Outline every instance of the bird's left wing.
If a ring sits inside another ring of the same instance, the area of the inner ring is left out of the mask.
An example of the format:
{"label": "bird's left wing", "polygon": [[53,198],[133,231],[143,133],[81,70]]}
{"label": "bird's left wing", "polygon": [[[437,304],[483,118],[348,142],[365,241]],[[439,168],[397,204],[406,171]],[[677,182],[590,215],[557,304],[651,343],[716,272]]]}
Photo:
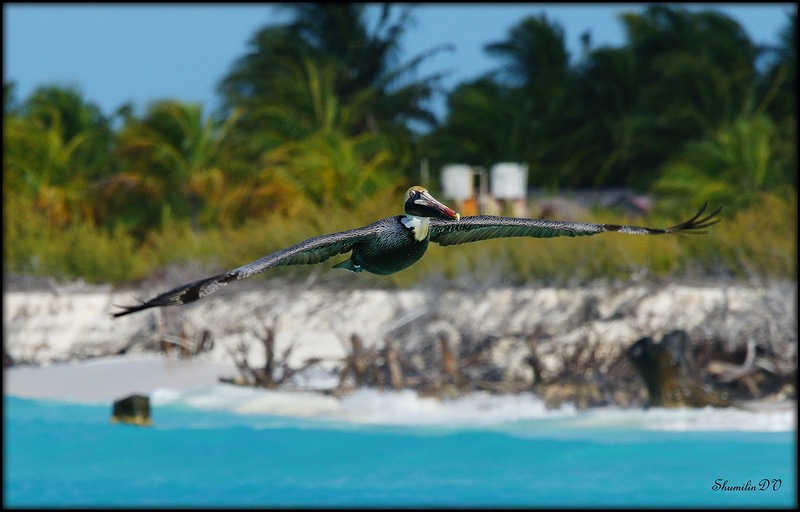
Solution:
{"label": "bird's left wing", "polygon": [[291,247],[265,256],[248,264],[226,272],[191,283],[180,286],[161,294],[150,300],[134,306],[121,306],[123,310],[112,315],[118,317],[152,307],[179,305],[193,302],[213,293],[223,286],[232,281],[248,278],[269,268],[277,266],[315,264],[323,262],[333,256],[351,251],[356,242],[374,235],[380,225],[380,221],[373,224],[357,229],[310,238]]}
{"label": "bird's left wing", "polygon": [[579,222],[490,216],[486,215],[463,217],[460,221],[431,219],[430,230],[430,240],[443,246],[460,244],[496,238],[515,237],[525,237],[548,238],[563,236],[573,237],[599,234],[605,232],[614,232],[643,235],[675,233],[679,232],[697,234],[705,233],[703,229],[719,222],[718,214],[721,208],[706,216],[701,216],[706,208],[707,202],[695,216],[687,221],[668,228],[652,228],[627,225],[599,224]]}

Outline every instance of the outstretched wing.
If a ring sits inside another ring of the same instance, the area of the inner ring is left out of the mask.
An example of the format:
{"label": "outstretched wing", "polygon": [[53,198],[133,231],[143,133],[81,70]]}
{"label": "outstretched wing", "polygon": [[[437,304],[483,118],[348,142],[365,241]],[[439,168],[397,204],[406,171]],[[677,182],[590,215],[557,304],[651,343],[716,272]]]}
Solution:
{"label": "outstretched wing", "polygon": [[718,215],[721,208],[703,217],[707,204],[706,202],[696,215],[687,221],[668,228],[652,228],[626,225],[600,224],[577,222],[490,216],[485,215],[464,217],[459,221],[431,219],[430,230],[430,240],[443,246],[460,244],[496,238],[515,237],[525,237],[548,238],[563,236],[573,237],[598,234],[605,232],[614,232],[641,235],[676,233],[704,234],[704,229],[720,221]]}
{"label": "outstretched wing", "polygon": [[279,266],[314,264],[323,262],[333,256],[351,251],[355,243],[375,235],[382,221],[367,226],[347,231],[313,237],[286,249],[265,256],[253,262],[230,271],[177,287],[159,295],[150,300],[134,306],[121,306],[123,310],[112,315],[118,317],[152,307],[179,305],[190,303],[209,295],[230,282],[250,277],[272,267]]}

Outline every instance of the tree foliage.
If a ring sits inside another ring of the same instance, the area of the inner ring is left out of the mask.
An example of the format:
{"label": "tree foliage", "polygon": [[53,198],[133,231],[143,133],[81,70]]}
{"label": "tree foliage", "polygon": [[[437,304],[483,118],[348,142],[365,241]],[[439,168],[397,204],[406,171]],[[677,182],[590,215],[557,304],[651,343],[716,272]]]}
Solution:
{"label": "tree foliage", "polygon": [[295,87],[298,78],[308,74],[311,69],[324,70],[332,74],[330,86],[339,103],[347,108],[350,114],[341,126],[348,135],[369,131],[375,133],[405,125],[409,120],[432,124],[436,118],[425,106],[436,90],[441,74],[418,79],[414,77],[420,63],[444,48],[435,48],[406,62],[400,62],[401,38],[411,20],[411,7],[404,7],[396,20],[389,5],[382,6],[375,26],[369,27],[366,4],[293,4],[283,7],[294,12],[294,21],[286,25],[264,27],[251,39],[249,52],[235,62],[230,72],[222,81],[219,88],[226,108],[243,107],[245,111],[243,125],[250,131],[256,131],[256,126],[268,127],[276,104],[292,105],[297,101],[303,102],[303,91]]}
{"label": "tree foliage", "polygon": [[[511,29],[507,39],[486,45],[487,52],[502,59],[497,71],[469,85],[469,102],[457,101],[465,92],[465,86],[458,87],[451,96],[448,113],[442,127],[423,138],[422,147],[433,156],[433,167],[448,163],[442,155],[456,155],[467,163],[483,164],[490,151],[484,152],[480,160],[472,156],[475,148],[485,148],[497,134],[507,135],[504,160],[515,159],[529,163],[532,186],[581,187],[628,186],[647,192],[659,179],[665,166],[683,146],[714,137],[722,127],[734,125],[767,108],[787,113],[795,95],[787,86],[794,83],[796,43],[796,16],[791,17],[780,49],[771,49],[772,66],[763,77],[756,66],[766,49],[757,49],[737,22],[713,10],[694,12],[655,4],[640,14],[630,13],[621,16],[629,41],[622,47],[587,48],[584,56],[573,63],[568,56],[561,27],[542,16],[527,18]],[[796,156],[792,152],[797,115],[791,113],[777,134],[781,142],[776,144],[784,180],[795,174]],[[495,104],[491,134],[476,120],[487,112],[485,103]]]}
{"label": "tree foliage", "polygon": [[[584,52],[575,58],[566,50],[564,28],[541,15],[522,19],[504,39],[487,44],[485,51],[499,63],[495,71],[456,85],[447,95],[447,114],[440,126],[430,110],[430,98],[441,91],[442,72],[420,77],[419,65],[447,47],[437,47],[407,60],[402,51],[402,39],[413,20],[413,6],[357,4],[286,4],[291,22],[261,27],[218,85],[223,108],[216,112],[176,100],[156,101],[139,114],[129,103],[106,115],[75,88],[44,84],[26,98],[17,98],[14,83],[4,83],[4,204],[7,268],[41,273],[52,267],[67,275],[80,275],[93,266],[110,279],[123,280],[126,272],[115,270],[114,259],[125,263],[137,277],[179,256],[162,248],[177,235],[191,245],[227,237],[256,244],[248,234],[267,220],[289,236],[297,226],[344,230],[335,215],[363,218],[396,213],[391,201],[415,174],[422,157],[435,169],[455,161],[486,167],[501,161],[527,162],[531,186],[564,189],[588,187],[627,187],[656,194],[665,211],[706,200],[724,205],[726,214],[754,211],[767,202],[774,214],[797,193],[796,106],[797,16],[792,12],[776,47],[757,47],[735,21],[715,11],[656,5],[620,17],[628,39],[622,47],[592,47],[590,34],[584,34]],[[92,257],[71,256],[55,262],[60,240],[81,251],[99,248]],[[114,246],[149,257],[147,265],[122,255]]]}

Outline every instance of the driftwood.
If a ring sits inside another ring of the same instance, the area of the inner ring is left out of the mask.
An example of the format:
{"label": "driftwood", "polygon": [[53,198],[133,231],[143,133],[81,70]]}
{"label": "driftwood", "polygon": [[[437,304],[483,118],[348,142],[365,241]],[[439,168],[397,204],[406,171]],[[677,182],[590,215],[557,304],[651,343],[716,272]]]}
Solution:
{"label": "driftwood", "polygon": [[378,380],[377,375],[377,371],[375,367],[375,357],[372,351],[365,350],[363,340],[356,334],[352,334],[350,339],[351,345],[351,350],[350,355],[345,358],[344,366],[339,376],[339,380],[338,389],[344,389],[347,378],[352,375],[356,387],[375,385]]}
{"label": "driftwood", "polygon": [[693,375],[688,364],[686,354],[689,338],[684,330],[674,330],[664,335],[660,343],[656,343],[652,337],[638,339],[627,351],[627,355],[646,385],[649,406],[672,408],[678,407],[731,406],[731,402],[723,393],[705,387],[697,376]]}
{"label": "driftwood", "polygon": [[538,390],[542,383],[543,366],[537,352],[537,336],[534,332],[527,337],[527,345],[529,353],[528,357],[526,359],[527,364],[531,367],[533,373],[531,387],[534,392]]}
{"label": "driftwood", "polygon": [[389,378],[390,385],[393,390],[399,390],[405,386],[405,380],[398,353],[393,344],[390,340],[386,340],[385,345],[385,358],[387,367],[388,367],[390,379]]}
{"label": "driftwood", "polygon": [[710,360],[704,368],[709,380],[725,390],[732,396],[739,400],[745,400],[755,398],[762,398],[769,395],[782,396],[788,398],[796,398],[797,367],[782,360],[783,358],[765,349],[761,349],[751,340],[747,343],[742,363],[716,358]]}
{"label": "driftwood", "polygon": [[[289,381],[293,375],[319,363],[321,359],[315,358],[310,358],[299,368],[291,368],[287,362],[295,345],[290,345],[283,352],[280,357],[276,358],[274,349],[275,341],[275,331],[273,327],[267,325],[262,333],[252,330],[252,334],[261,340],[265,351],[265,363],[263,368],[255,368],[251,366],[248,360],[249,345],[241,341],[237,345],[235,350],[229,352],[239,372],[239,377],[220,377],[219,381],[224,383],[273,389]],[[280,367],[280,374],[276,376],[276,367]]]}
{"label": "driftwood", "polygon": [[[366,343],[359,333],[347,334],[348,353],[343,358],[326,361],[333,364],[327,368],[338,376],[338,386],[323,392],[339,396],[363,387],[394,390],[413,389],[423,396],[453,398],[475,391],[498,393],[535,393],[552,409],[570,402],[580,409],[611,405],[622,407],[678,407],[731,406],[751,398],[762,398],[769,395],[792,398],[796,392],[796,365],[782,365],[779,355],[764,352],[770,349],[750,343],[745,352],[732,353],[724,341],[700,339],[691,344],[687,331],[674,330],[665,335],[659,344],[651,337],[641,338],[626,350],[605,345],[587,328],[585,336],[568,346],[555,346],[547,339],[552,335],[545,329],[500,337],[461,331],[439,316],[426,323],[426,332],[414,331],[407,327],[414,341],[398,343],[397,339],[408,340],[402,334],[385,332],[382,346]],[[289,346],[280,355],[275,352],[276,330],[272,321],[266,327],[250,331],[264,345],[265,365],[253,368],[248,361],[249,345],[241,341],[235,350],[229,351],[240,373],[237,378],[219,378],[222,382],[277,389],[305,370],[323,361],[318,358],[307,359],[300,365],[290,366],[288,362],[293,346]],[[597,307],[590,304],[584,314],[594,319]],[[509,369],[506,363],[514,360],[518,366]]]}

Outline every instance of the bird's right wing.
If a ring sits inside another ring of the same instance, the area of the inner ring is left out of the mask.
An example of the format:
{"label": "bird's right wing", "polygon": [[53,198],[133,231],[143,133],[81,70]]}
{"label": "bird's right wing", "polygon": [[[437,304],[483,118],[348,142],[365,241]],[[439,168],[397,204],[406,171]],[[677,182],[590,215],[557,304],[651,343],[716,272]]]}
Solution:
{"label": "bird's right wing", "polygon": [[599,234],[605,232],[616,232],[628,234],[645,235],[675,233],[679,232],[696,234],[705,233],[703,229],[719,222],[718,214],[721,208],[708,215],[701,217],[707,206],[706,202],[696,215],[687,221],[668,228],[654,228],[626,225],[602,224],[566,221],[490,216],[486,215],[463,217],[460,221],[431,219],[430,230],[430,240],[443,246],[460,244],[496,238],[523,237],[549,238],[563,236],[573,237]]}
{"label": "bird's right wing", "polygon": [[279,266],[314,264],[321,263],[334,256],[351,251],[355,243],[375,235],[382,221],[364,227],[347,231],[313,237],[288,248],[265,256],[255,261],[227,272],[177,287],[159,295],[150,300],[134,306],[121,306],[124,310],[113,314],[114,317],[120,317],[134,312],[153,307],[188,304],[211,294],[230,282],[250,277],[272,267]]}

